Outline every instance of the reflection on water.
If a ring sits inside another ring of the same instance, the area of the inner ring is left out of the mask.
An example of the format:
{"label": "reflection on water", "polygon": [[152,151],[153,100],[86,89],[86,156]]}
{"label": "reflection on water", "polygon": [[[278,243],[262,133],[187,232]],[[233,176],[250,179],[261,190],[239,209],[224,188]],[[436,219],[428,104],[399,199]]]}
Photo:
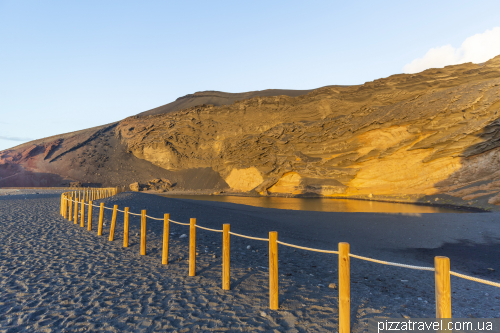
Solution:
{"label": "reflection on water", "polygon": [[360,200],[344,199],[318,198],[294,198],[272,197],[252,197],[228,196],[191,195],[164,195],[162,196],[173,198],[212,201],[227,202],[267,208],[330,212],[362,212],[385,213],[401,213],[408,214],[431,213],[460,213],[460,211],[447,208],[426,206],[409,204],[393,203]]}

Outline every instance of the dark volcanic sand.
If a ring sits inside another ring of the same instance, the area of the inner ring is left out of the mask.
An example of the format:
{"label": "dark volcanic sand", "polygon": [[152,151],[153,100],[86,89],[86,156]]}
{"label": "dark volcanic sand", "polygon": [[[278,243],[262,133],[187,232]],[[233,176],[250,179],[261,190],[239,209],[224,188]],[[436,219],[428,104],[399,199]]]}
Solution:
{"label": "dark volcanic sand", "polygon": [[[327,287],[331,283],[337,283],[337,256],[303,251],[279,245],[280,271],[280,311],[268,310],[267,243],[231,237],[231,291],[221,291],[221,234],[197,229],[198,246],[197,277],[188,277],[188,238],[179,238],[180,234],[188,233],[188,227],[171,224],[170,265],[161,265],[161,243],[162,221],[148,220],[147,256],[139,256],[139,217],[131,217],[130,248],[122,249],[123,219],[120,213],[113,242],[108,241],[111,212],[106,209],[104,235],[97,237],[97,208],[94,212],[94,227],[92,233],[62,218],[59,214],[60,191],[20,190],[0,190],[0,331],[115,331],[222,332],[226,331],[273,332],[334,332],[338,330],[338,291]],[[139,193],[123,193],[104,201],[109,208],[116,204],[121,208],[128,206],[134,213],[146,208],[149,215],[159,217],[168,212],[173,220],[186,222],[193,216],[203,226],[221,229],[222,223],[231,223],[231,231],[265,238],[270,230],[278,231],[280,240],[294,244],[325,249],[336,249],[339,241],[351,242],[351,252],[379,259],[431,267],[434,255],[449,255],[453,270],[496,281],[500,280],[498,260],[499,255],[500,227],[498,213],[464,214],[426,214],[410,216],[398,214],[334,213],[277,210],[215,202],[204,202],[174,199]],[[369,319],[403,317],[434,317],[434,273],[380,265],[351,259],[351,313],[353,332],[363,332]],[[452,308],[454,317],[500,317],[500,289],[452,277]]]}

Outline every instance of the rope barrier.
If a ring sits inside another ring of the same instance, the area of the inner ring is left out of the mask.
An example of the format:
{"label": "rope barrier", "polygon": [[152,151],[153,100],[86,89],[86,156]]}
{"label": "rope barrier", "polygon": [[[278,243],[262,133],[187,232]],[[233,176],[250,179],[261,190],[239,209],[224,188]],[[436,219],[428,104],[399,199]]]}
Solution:
{"label": "rope barrier", "polygon": [[[349,253],[349,256],[358,259],[376,263],[404,268],[427,271],[435,271],[435,268],[403,264],[374,259]],[[450,271],[450,275],[476,282],[500,288],[500,283],[495,282],[473,277],[452,271]],[[339,254],[339,252],[334,250],[324,250],[300,246],[276,240],[276,242],[282,245],[304,250],[323,253]],[[238,237],[255,240],[264,241],[269,241],[269,239],[248,236],[232,232],[228,233]],[[218,232],[223,232],[223,230],[212,229],[198,225],[195,225],[195,227],[209,231]],[[172,220],[169,220],[170,222],[181,225],[190,226],[190,223],[184,223]],[[155,220],[163,221],[163,218],[157,218],[146,215],[149,218]],[[137,216],[143,216],[140,214],[129,212],[129,214]],[[68,202],[77,202],[77,201],[67,197]],[[89,206],[89,203],[78,201],[81,204]],[[105,209],[112,210],[114,209],[103,206]],[[100,208],[99,206],[92,204],[93,207]],[[117,211],[124,213],[125,211],[117,209]]]}
{"label": "rope barrier", "polygon": [[190,225],[189,223],[185,223],[179,222],[172,220],[169,219],[169,221],[176,224],[190,226]]}
{"label": "rope barrier", "polygon": [[137,214],[135,213],[129,212],[129,214],[137,216],[143,216],[141,214]]}
{"label": "rope barrier", "polygon": [[163,221],[165,219],[161,218],[157,218],[150,216],[146,215],[146,217],[150,218],[150,219]]}
{"label": "rope barrier", "polygon": [[458,277],[476,282],[481,283],[492,286],[500,288],[500,283],[490,281],[473,277],[469,276],[459,273],[452,271],[450,271],[450,275],[453,275]]}
{"label": "rope barrier", "polygon": [[229,232],[229,234],[244,238],[256,240],[265,241],[269,241],[269,239],[253,237],[248,236],[239,234],[233,232]]}
{"label": "rope barrier", "polygon": [[436,270],[432,267],[428,267],[409,265],[396,263],[379,260],[365,257],[349,253],[349,256],[355,258],[363,260],[377,263],[381,264],[394,266],[398,267],[407,268],[418,270],[432,271]]}
{"label": "rope barrier", "polygon": [[210,228],[203,227],[199,225],[194,225],[198,228],[199,228],[210,231],[217,232],[223,232],[223,230],[210,229]]}
{"label": "rope barrier", "polygon": [[311,248],[299,246],[283,242],[278,240],[277,243],[283,245],[295,248],[312,251],[316,252],[327,253],[331,253],[336,254],[340,253],[338,251],[330,250],[323,250]]}

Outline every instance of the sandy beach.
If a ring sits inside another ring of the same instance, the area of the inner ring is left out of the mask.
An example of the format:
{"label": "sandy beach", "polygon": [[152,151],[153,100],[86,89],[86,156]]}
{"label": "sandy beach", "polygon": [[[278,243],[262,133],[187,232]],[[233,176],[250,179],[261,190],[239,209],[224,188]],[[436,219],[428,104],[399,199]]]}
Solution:
{"label": "sandy beach", "polygon": [[[222,234],[197,229],[197,277],[188,277],[188,237],[180,237],[190,231],[188,227],[171,224],[169,265],[161,265],[162,221],[147,220],[147,256],[139,255],[140,217],[130,217],[130,246],[123,249],[123,215],[118,215],[114,241],[108,241],[111,211],[106,209],[103,236],[97,237],[97,209],[94,210],[93,231],[89,231],[62,218],[59,213],[61,190],[0,190],[0,332],[72,332],[95,331],[118,332],[334,332],[338,331],[338,290],[328,287],[333,283],[338,284],[337,255],[308,252],[279,245],[280,308],[277,312],[268,309],[268,243],[231,236],[231,291],[221,290]],[[144,208],[150,216],[161,217],[168,212],[174,221],[188,222],[194,216],[200,225],[221,230],[224,223],[230,223],[232,232],[267,238],[269,231],[277,231],[279,240],[298,245],[336,251],[339,241],[349,242],[352,253],[382,260],[422,266],[433,266],[433,256],[444,255],[450,257],[452,270],[493,281],[500,282],[500,213],[434,214],[409,214],[339,213],[280,210],[217,202],[206,202],[166,198],[150,194],[126,192],[103,200],[106,206],[130,207],[131,212],[139,213]],[[373,318],[415,318],[434,317],[434,273],[380,265],[351,258],[351,325],[353,332],[364,332]],[[451,276],[453,318],[473,317],[490,318],[500,317],[500,289]]]}

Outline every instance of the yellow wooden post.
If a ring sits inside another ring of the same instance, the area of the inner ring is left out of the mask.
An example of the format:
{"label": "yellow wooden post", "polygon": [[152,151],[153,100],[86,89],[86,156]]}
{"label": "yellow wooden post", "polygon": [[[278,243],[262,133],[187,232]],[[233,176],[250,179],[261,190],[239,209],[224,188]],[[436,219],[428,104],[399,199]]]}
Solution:
{"label": "yellow wooden post", "polygon": [[85,202],[83,197],[81,203],[80,201],[81,207],[81,215],[80,220],[81,218],[80,227],[84,227],[85,226],[84,221],[85,223]]}
{"label": "yellow wooden post", "polygon": [[230,224],[224,224],[223,227],[223,263],[222,280],[222,284],[223,290],[230,290],[230,236],[229,231],[230,233]]}
{"label": "yellow wooden post", "polygon": [[278,270],[278,252],[277,241],[278,233],[273,231],[274,232],[269,232],[269,290],[270,310],[277,310],[279,307]]}
{"label": "yellow wooden post", "polygon": [[190,222],[190,232],[189,253],[189,276],[195,276],[196,270],[196,219],[191,217]]}
{"label": "yellow wooden post", "polygon": [[118,205],[114,205],[112,219],[110,229],[109,241],[113,241],[114,237],[115,224],[116,224],[117,213]]}
{"label": "yellow wooden post", "polygon": [[162,264],[168,264],[169,241],[169,214],[164,214],[164,222],[163,239],[163,243],[162,260]]}
{"label": "yellow wooden post", "polygon": [[124,212],[124,232],[123,247],[128,247],[129,226],[129,207],[125,207]]}
{"label": "yellow wooden post", "polygon": [[[73,216],[72,212],[73,210],[73,203],[71,200],[69,203],[69,221],[71,221]],[[71,199],[72,201],[73,199],[73,195],[72,193],[70,197]]]}
{"label": "yellow wooden post", "polygon": [[436,312],[436,318],[452,318],[451,307],[451,296],[450,273],[450,262],[449,258],[441,256],[435,256],[435,290]]}
{"label": "yellow wooden post", "polygon": [[81,199],[81,191],[78,191],[78,200],[80,203]]}
{"label": "yellow wooden post", "polygon": [[104,203],[100,203],[99,223],[98,226],[98,234],[96,235],[100,236],[102,235],[103,221],[104,207]]}
{"label": "yellow wooden post", "polygon": [[65,217],[65,213],[64,210],[65,206],[64,205],[65,201],[65,197],[64,193],[62,194],[61,195],[61,202],[60,213],[63,218]]}
{"label": "yellow wooden post", "polygon": [[78,201],[75,195],[75,199],[74,216],[74,224],[78,224]]}
{"label": "yellow wooden post", "polygon": [[146,255],[146,210],[142,210],[141,213],[141,235],[140,254],[142,255]]}
{"label": "yellow wooden post", "polygon": [[64,213],[64,217],[65,219],[68,218],[68,212],[69,198],[67,193],[65,196]]}
{"label": "yellow wooden post", "polygon": [[89,201],[88,212],[88,224],[87,228],[89,232],[90,231],[92,230],[92,206],[93,202],[91,201]]}
{"label": "yellow wooden post", "polygon": [[349,243],[341,242],[339,245],[339,253],[338,257],[339,265],[339,333],[350,333],[350,270]]}
{"label": "yellow wooden post", "polygon": [[61,206],[60,213],[61,211],[61,215],[64,219],[66,217],[65,208],[65,204],[66,200],[64,192],[61,196]]}

